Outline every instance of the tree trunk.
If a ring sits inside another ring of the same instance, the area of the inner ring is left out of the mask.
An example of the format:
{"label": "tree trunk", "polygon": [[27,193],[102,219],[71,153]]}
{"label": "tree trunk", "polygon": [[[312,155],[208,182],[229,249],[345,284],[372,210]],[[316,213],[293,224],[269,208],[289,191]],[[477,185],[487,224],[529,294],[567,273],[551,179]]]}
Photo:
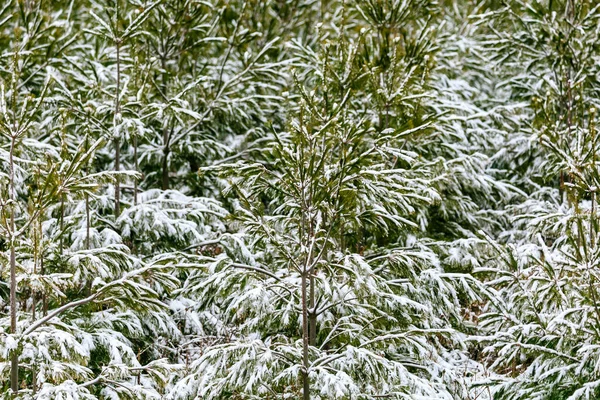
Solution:
{"label": "tree trunk", "polygon": [[[116,89],[115,108],[114,125],[115,135],[114,139],[115,151],[115,170],[118,174],[120,170],[120,133],[117,128],[117,124],[120,124],[121,120],[120,115],[120,39],[116,38],[116,56],[117,68]],[[118,217],[120,213],[120,184],[119,177],[116,175],[115,184],[115,217]],[[117,17],[117,23],[118,21],[118,15]]]}
{"label": "tree trunk", "polygon": [[[86,250],[90,250],[90,218],[89,197],[87,193],[85,195],[85,199],[86,221]],[[86,152],[90,150],[89,149],[88,137],[86,134],[85,143],[85,148]],[[85,171],[85,175],[89,175],[89,169],[86,165]]]}
{"label": "tree trunk", "polygon": [[[16,258],[14,244],[14,238],[11,238],[10,263],[10,273],[11,277],[10,288],[11,334],[16,334],[17,326],[16,290]],[[13,394],[17,394],[18,390],[18,355],[16,351],[14,351],[11,357],[11,387]],[[14,212],[11,210],[11,224],[14,224]]]}
{"label": "tree trunk", "polygon": [[[16,334],[17,328],[16,279],[15,229],[15,199],[16,201],[14,175],[15,177],[14,166],[15,134],[13,133],[11,137],[11,142],[9,159],[10,167],[10,198],[11,202],[10,219],[10,326],[10,330],[11,334]],[[11,372],[10,376],[11,390],[15,396],[18,392],[18,355],[17,351],[13,351],[11,358]]]}
{"label": "tree trunk", "polygon": [[[168,124],[163,123],[163,148],[162,171],[162,190],[168,190],[170,184],[169,179],[169,175],[168,156],[170,152],[170,148],[169,144],[170,140],[170,135],[168,127]],[[167,70],[166,61],[163,56],[161,59],[162,70],[161,81],[161,87],[162,93],[166,101],[168,99],[167,94]]]}
{"label": "tree trunk", "polygon": [[[39,224],[34,228],[34,274],[38,274],[38,266],[40,255],[41,243],[41,224],[37,223]],[[35,290],[32,290],[31,324],[35,323],[36,317],[37,295]],[[35,358],[32,361],[31,371],[32,377],[32,393],[35,395],[37,391],[36,367]]]}
{"label": "tree trunk", "polygon": [[[48,303],[46,291],[44,288],[42,295],[42,316],[46,316],[48,312]],[[45,275],[44,258],[42,253],[42,256],[40,260],[40,273],[42,276]]]}
{"label": "tree trunk", "polygon": [[[162,189],[164,190],[168,190],[169,188],[169,180],[168,157],[169,151],[168,147],[165,147],[163,151],[162,170]],[[165,142],[165,146],[169,146],[167,144],[167,130],[165,127],[163,134],[163,138]]]}
{"label": "tree trunk", "polygon": [[[137,173],[138,171],[138,164],[137,143],[137,138],[134,134],[133,140],[134,154],[134,168]],[[133,204],[137,206],[138,188],[138,183],[137,179],[134,179],[134,193]]]}
{"label": "tree trunk", "polygon": [[302,310],[303,316],[302,320],[303,342],[303,365],[304,369],[303,374],[303,400],[310,400],[309,364],[308,355],[309,343],[308,320],[307,288],[307,277],[308,271],[305,269],[302,274]]}
{"label": "tree trunk", "polygon": [[317,318],[315,306],[315,288],[314,267],[310,269],[309,290],[309,343],[312,347],[316,345],[317,325]]}
{"label": "tree trunk", "polygon": [[[138,167],[137,144],[137,138],[134,134],[133,140],[134,154],[134,168],[137,173],[138,171]],[[134,181],[133,206],[137,206],[138,188],[138,183],[137,178]],[[136,231],[132,230],[131,235],[131,249],[133,254],[137,254],[137,250],[135,242],[135,232]]]}
{"label": "tree trunk", "polygon": [[61,257],[63,255],[64,251],[64,240],[63,235],[64,231],[64,227],[65,205],[65,198],[64,194],[61,195],[60,212],[61,212],[60,217],[60,226],[59,245]]}

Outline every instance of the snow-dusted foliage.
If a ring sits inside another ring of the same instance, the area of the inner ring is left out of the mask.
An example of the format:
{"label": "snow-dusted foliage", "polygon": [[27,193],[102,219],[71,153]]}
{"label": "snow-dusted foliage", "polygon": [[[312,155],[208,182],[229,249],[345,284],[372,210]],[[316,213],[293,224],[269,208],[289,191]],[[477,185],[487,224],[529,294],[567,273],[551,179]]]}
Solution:
{"label": "snow-dusted foliage", "polygon": [[596,158],[598,143],[600,8],[593,0],[5,0],[0,9],[0,399],[126,399],[449,399],[600,399],[599,228],[597,206],[600,183]]}
{"label": "snow-dusted foliage", "polygon": [[596,349],[600,343],[597,331],[598,321],[598,241],[596,209],[598,180],[596,117],[598,86],[598,50],[600,9],[594,1],[514,1],[478,16],[485,52],[504,91],[509,91],[504,101],[521,111],[513,116],[506,116],[513,129],[508,147],[495,160],[506,169],[505,175],[525,193],[521,200],[507,209],[511,218],[506,230],[487,239],[496,257],[476,269],[477,275],[486,280],[487,302],[480,317],[485,346],[482,350],[487,363],[500,375],[486,382],[496,388],[496,398],[508,399],[591,399],[600,396]]}

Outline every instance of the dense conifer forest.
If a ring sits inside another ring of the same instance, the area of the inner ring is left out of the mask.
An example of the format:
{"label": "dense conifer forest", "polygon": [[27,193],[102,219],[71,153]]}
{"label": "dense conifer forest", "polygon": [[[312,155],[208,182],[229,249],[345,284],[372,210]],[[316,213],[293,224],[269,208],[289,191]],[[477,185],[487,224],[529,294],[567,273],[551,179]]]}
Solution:
{"label": "dense conifer forest", "polygon": [[41,400],[297,400],[584,400],[600,399],[600,245],[599,190],[600,2],[587,0],[3,0],[0,11],[0,399]]}

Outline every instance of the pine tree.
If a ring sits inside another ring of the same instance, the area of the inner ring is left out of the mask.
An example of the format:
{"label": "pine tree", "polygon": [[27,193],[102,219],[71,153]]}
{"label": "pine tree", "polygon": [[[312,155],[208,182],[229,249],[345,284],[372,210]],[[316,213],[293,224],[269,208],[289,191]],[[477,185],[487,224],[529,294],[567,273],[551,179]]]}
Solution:
{"label": "pine tree", "polygon": [[[454,357],[445,345],[460,338],[452,324],[460,324],[460,299],[453,282],[466,279],[459,274],[445,274],[438,265],[437,244],[427,239],[428,223],[445,220],[434,213],[440,203],[449,208],[446,218],[465,224],[470,210],[452,202],[453,190],[481,171],[468,169],[473,162],[469,155],[436,152],[436,146],[452,139],[451,133],[433,141],[437,130],[451,131],[451,122],[444,119],[437,108],[446,106],[433,101],[432,79],[435,35],[431,25],[421,24],[416,3],[374,2],[332,11],[335,23],[322,27],[317,51],[297,41],[294,46],[302,67],[293,72],[295,82],[286,101],[290,114],[287,129],[273,132],[269,142],[262,140],[260,148],[250,149],[248,161],[219,166],[225,190],[236,198],[236,224],[241,224],[243,239],[229,235],[222,236],[218,256],[207,259],[206,270],[190,275],[181,292],[202,300],[196,313],[209,321],[194,339],[208,343],[202,356],[190,364],[191,373],[175,386],[169,398],[220,398],[227,396],[262,398],[279,394],[307,398],[363,398],[418,395],[428,398],[467,397],[468,387],[446,383],[461,374]],[[446,168],[463,173],[463,183],[443,173]],[[491,178],[489,192],[507,190]],[[336,25],[352,27],[336,32]],[[456,228],[446,235],[456,239]]]}
{"label": "pine tree", "polygon": [[596,112],[597,72],[594,60],[596,56],[598,8],[593,2],[555,1],[531,4],[518,1],[487,15],[493,18],[493,34],[488,43],[495,59],[502,63],[501,73],[510,91],[509,101],[524,103],[529,119],[517,125],[520,133],[531,145],[519,158],[527,162],[516,172],[524,174],[518,182],[528,195],[526,202],[513,206],[512,239],[505,246],[491,241],[500,258],[484,271],[491,279],[488,283],[493,295],[481,322],[490,333],[486,350],[493,368],[507,375],[498,381],[497,398],[516,399],[590,398],[598,396],[595,363],[597,294],[595,266],[597,255],[597,223],[595,215],[597,178],[596,153]]}
{"label": "pine tree", "polygon": [[597,397],[598,296],[597,147],[598,6],[592,0],[479,1],[437,0],[89,0],[73,1],[9,0],[0,5],[0,145],[0,397],[24,399],[370,399],[379,397],[441,399],[572,399]]}

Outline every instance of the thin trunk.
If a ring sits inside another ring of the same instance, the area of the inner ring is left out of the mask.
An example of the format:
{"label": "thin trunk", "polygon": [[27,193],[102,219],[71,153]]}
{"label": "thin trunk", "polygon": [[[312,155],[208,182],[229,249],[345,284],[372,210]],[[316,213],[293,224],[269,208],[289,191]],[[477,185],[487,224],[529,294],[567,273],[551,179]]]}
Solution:
{"label": "thin trunk", "polygon": [[310,269],[309,290],[309,330],[309,343],[312,347],[316,345],[317,328],[317,319],[315,303],[315,288],[314,267]]}
{"label": "thin trunk", "polygon": [[[15,139],[14,132],[11,138],[11,142],[9,159],[10,167],[10,198],[11,202],[10,219],[10,312],[11,334],[16,334],[17,328],[16,279],[16,265],[15,242],[15,207],[14,203],[16,198],[15,193],[15,184],[14,161]],[[11,357],[11,373],[10,375],[11,389],[15,396],[18,391],[18,355],[15,350]]]}
{"label": "thin trunk", "polygon": [[596,196],[596,192],[592,192],[591,195],[591,203],[590,224],[590,239],[592,251],[595,251],[595,235],[596,237],[595,230],[595,208]]}
{"label": "thin trunk", "polygon": [[[162,172],[162,189],[164,190],[168,190],[169,188],[169,178],[168,161],[168,157],[169,153],[168,144],[166,144],[164,150],[163,149]],[[167,143],[168,137],[167,129],[165,128],[163,132],[163,138],[165,142],[166,143]]]}
{"label": "thin trunk", "polygon": [[305,269],[302,274],[302,310],[303,316],[302,320],[303,342],[303,364],[304,368],[303,375],[303,400],[310,400],[309,364],[309,360],[308,356],[309,344],[308,315],[307,292],[307,277],[308,271]]}
{"label": "thin trunk", "polygon": [[[115,208],[114,213],[117,218],[120,214],[120,185],[119,178],[117,175],[115,178]],[[120,140],[116,137],[114,141],[115,149],[115,170],[117,173],[120,169]]]}
{"label": "thin trunk", "polygon": [[[89,197],[87,193],[85,195],[86,223],[86,249],[89,250],[90,248],[90,218]],[[88,137],[86,134],[86,144],[85,149],[86,147],[86,153],[89,149]],[[88,175],[89,173],[89,169],[87,165],[85,169],[85,174]]]}
{"label": "thin trunk", "polygon": [[[134,134],[133,140],[134,154],[134,168],[137,173],[138,171],[138,164],[137,143],[137,138]],[[137,206],[138,188],[138,182],[136,178],[134,181],[134,193],[133,204]]]}
{"label": "thin trunk", "polygon": [[32,376],[32,392],[34,396],[37,392],[37,385],[36,376],[37,372],[36,365],[35,363],[32,363],[32,370],[31,368]]}
{"label": "thin trunk", "polygon": [[[45,288],[42,294],[42,312],[43,316],[46,316],[48,312],[48,303],[47,296]],[[44,259],[43,254],[40,260],[40,274],[43,276],[45,274]]]}
{"label": "thin trunk", "polygon": [[[41,226],[38,224],[37,228],[34,231],[34,275],[37,274],[38,268],[38,264],[40,256],[40,252],[41,230]],[[37,296],[35,290],[32,290],[32,299],[31,322],[32,324],[36,321],[36,316]],[[36,370],[35,357],[32,361],[31,374],[32,372],[32,392],[35,396],[37,389]]]}
{"label": "thin trunk", "polygon": [[[596,202],[596,189],[595,187],[591,194],[591,202],[590,225],[590,239],[591,243],[592,251],[595,251],[596,239],[596,216],[595,218],[596,208],[595,204]],[[591,113],[590,119],[588,125],[588,129],[591,135],[591,143],[593,148],[596,149],[596,138],[595,125],[593,122],[594,116],[595,118],[595,113]],[[596,166],[596,150],[594,150],[592,154],[592,165]]]}
{"label": "thin trunk", "polygon": [[[14,238],[11,238],[10,265],[11,282],[10,283],[10,299],[11,321],[11,334],[16,334],[17,326],[16,288],[16,258],[14,244]],[[18,391],[18,355],[16,351],[14,351],[11,357],[11,388],[14,394],[16,395]],[[11,211],[11,225],[14,225],[14,211]]]}
{"label": "thin trunk", "polygon": [[[90,250],[91,246],[90,239],[90,230],[91,228],[90,213],[89,196],[86,192],[85,197],[85,201],[86,223],[86,250]],[[91,290],[91,281],[86,284],[86,292],[89,297]],[[86,151],[88,151],[88,138],[86,135]],[[88,175],[89,173],[89,169],[86,165],[85,174]]]}
{"label": "thin trunk", "polygon": [[[120,133],[117,129],[117,124],[120,124],[121,120],[120,113],[120,38],[115,38],[116,48],[116,56],[117,70],[116,87],[115,110],[114,122],[115,134],[114,140],[115,150],[115,170],[118,174],[120,170]],[[116,175],[115,184],[115,215],[117,218],[120,214],[120,184],[119,177]],[[117,24],[118,22],[118,8],[117,10]]]}
{"label": "thin trunk", "polygon": [[[311,346],[315,346],[316,342],[316,336],[317,332],[316,321],[315,296],[315,281],[314,277],[315,273],[315,264],[313,254],[311,249],[308,256],[308,261],[306,265],[310,265],[310,268],[306,267],[306,272],[309,276],[309,315],[309,335],[308,339]],[[315,216],[312,211],[313,205],[313,199],[314,181],[310,182],[308,194],[308,206],[305,211],[310,216],[309,221],[309,238],[311,242],[316,241],[315,234]],[[311,139],[310,144],[310,151],[313,155],[313,142]],[[312,170],[311,175],[315,172]]]}
{"label": "thin trunk", "polygon": [[[137,144],[137,138],[134,134],[133,140],[134,154],[134,168],[137,173],[138,171],[138,167]],[[134,179],[134,185],[133,202],[134,206],[137,206],[138,188],[138,183],[137,179]],[[137,251],[135,243],[135,233],[136,232],[132,231],[131,236],[131,246],[133,254],[137,254]]]}
{"label": "thin trunk", "polygon": [[387,129],[389,126],[389,104],[386,98],[385,111],[385,124],[384,129]]}
{"label": "thin trunk", "polygon": [[85,196],[86,217],[86,249],[89,250],[90,248],[90,215],[89,202],[89,198],[87,194]]}
{"label": "thin trunk", "polygon": [[[61,208],[60,229],[60,253],[62,257],[64,254],[64,230],[65,204],[65,196],[63,193],[61,196]],[[61,298],[60,303],[62,304],[65,300],[64,298]]]}
{"label": "thin trunk", "polygon": [[60,228],[60,237],[59,235],[60,241],[60,250],[62,256],[64,252],[64,240],[63,236],[64,228],[65,205],[65,200],[64,195],[65,194],[61,195],[61,207]]}
{"label": "thin trunk", "polygon": [[[35,240],[34,245],[34,275],[36,275],[38,270],[39,252],[40,247],[38,243],[38,233],[36,230],[34,240]],[[32,291],[32,322],[35,321],[36,315],[36,302],[37,298],[36,293],[34,288]]]}
{"label": "thin trunk", "polygon": [[[170,135],[168,127],[168,124],[163,124],[163,149],[162,172],[162,190],[168,190],[170,185],[169,178],[169,174],[168,157],[170,152],[170,148],[169,144],[170,140]],[[163,95],[167,100],[167,80],[166,61],[163,57],[161,61],[162,65],[162,77],[161,88]]]}

